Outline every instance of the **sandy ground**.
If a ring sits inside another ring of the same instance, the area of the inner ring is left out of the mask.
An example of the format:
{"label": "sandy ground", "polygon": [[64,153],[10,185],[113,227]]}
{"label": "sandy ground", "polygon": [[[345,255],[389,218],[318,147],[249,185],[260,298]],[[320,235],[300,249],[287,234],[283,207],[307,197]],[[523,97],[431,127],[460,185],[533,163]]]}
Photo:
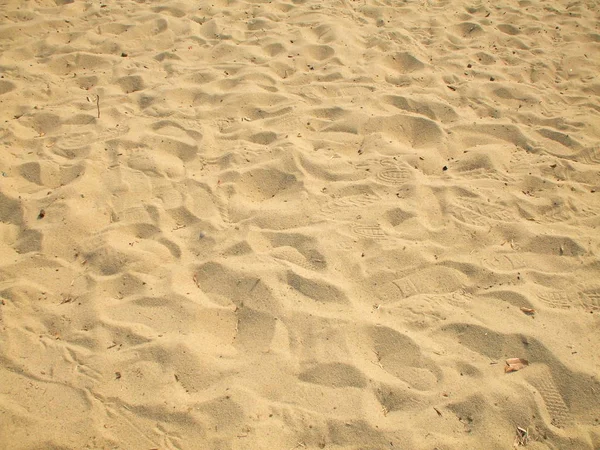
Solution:
{"label": "sandy ground", "polygon": [[[523,443],[532,449],[600,449],[600,79],[599,3],[588,1],[357,0],[177,1],[3,0],[0,11],[0,449],[510,449]],[[521,370],[505,374],[506,358],[529,360]]]}

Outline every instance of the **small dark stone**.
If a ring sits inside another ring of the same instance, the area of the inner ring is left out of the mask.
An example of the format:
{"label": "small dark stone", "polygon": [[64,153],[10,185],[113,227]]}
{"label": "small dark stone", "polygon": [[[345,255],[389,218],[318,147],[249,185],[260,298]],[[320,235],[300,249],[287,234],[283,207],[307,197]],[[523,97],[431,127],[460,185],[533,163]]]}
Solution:
{"label": "small dark stone", "polygon": [[446,167],[445,165],[442,170],[445,171],[449,170],[448,169],[447,165]]}
{"label": "small dark stone", "polygon": [[121,53],[121,57],[126,57],[129,55],[127,53],[123,52]]}
{"label": "small dark stone", "polygon": [[494,77],[490,77],[490,81],[493,81],[491,82],[495,81],[495,78]]}

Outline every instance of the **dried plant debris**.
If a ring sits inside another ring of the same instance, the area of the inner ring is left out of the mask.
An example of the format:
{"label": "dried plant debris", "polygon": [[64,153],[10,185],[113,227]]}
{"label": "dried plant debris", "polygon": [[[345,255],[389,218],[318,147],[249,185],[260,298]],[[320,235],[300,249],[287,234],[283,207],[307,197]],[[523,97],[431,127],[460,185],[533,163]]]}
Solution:
{"label": "dried plant debris", "polygon": [[512,447],[516,448],[520,446],[526,446],[530,439],[528,429],[520,428],[522,427],[517,427],[515,440]]}
{"label": "dried plant debris", "polygon": [[529,365],[529,361],[526,360],[521,358],[510,358],[506,360],[505,373],[508,373],[518,371],[524,368]]}
{"label": "dried plant debris", "polygon": [[523,307],[520,308],[522,312],[528,315],[534,315],[536,313],[535,309]]}

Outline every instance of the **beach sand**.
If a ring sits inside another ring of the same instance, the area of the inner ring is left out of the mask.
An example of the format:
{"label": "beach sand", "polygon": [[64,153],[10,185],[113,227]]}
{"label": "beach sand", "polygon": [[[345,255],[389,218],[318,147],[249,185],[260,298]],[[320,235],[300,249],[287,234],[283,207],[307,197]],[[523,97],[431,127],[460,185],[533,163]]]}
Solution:
{"label": "beach sand", "polygon": [[[600,449],[600,97],[599,6],[591,1],[352,0],[144,1],[2,0],[0,18],[0,449],[509,449],[525,443],[531,449]],[[521,370],[505,373],[509,357],[528,360]]]}

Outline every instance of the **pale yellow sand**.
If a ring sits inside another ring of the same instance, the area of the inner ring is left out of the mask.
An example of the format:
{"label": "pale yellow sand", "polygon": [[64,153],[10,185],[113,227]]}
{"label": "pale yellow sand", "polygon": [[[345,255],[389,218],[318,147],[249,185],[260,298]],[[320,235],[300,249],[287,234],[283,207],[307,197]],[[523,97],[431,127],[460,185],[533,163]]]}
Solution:
{"label": "pale yellow sand", "polygon": [[[512,449],[519,427],[529,430],[529,449],[600,449],[600,114],[600,38],[598,4],[592,1],[434,0],[112,1],[4,0],[0,7],[0,441],[1,449]],[[526,358],[531,364],[517,373],[504,374],[506,358]],[[534,317],[521,312],[521,307],[536,309]]]}

